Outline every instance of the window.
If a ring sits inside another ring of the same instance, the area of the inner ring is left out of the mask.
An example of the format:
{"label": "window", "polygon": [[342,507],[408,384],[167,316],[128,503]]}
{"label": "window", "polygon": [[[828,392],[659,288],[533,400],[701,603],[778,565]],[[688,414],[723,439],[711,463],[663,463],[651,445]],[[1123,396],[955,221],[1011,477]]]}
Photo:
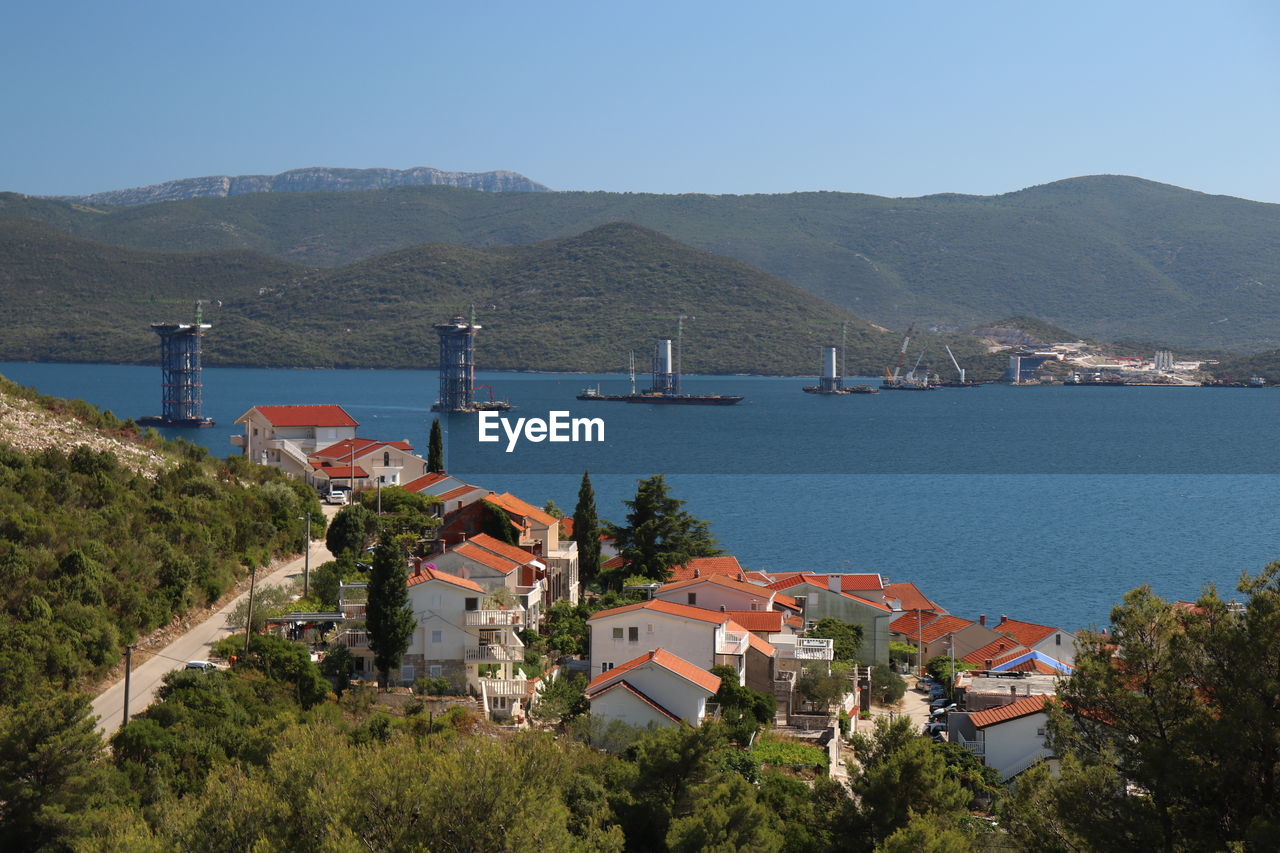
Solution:
{"label": "window", "polygon": [[623,628],[617,627],[612,629],[612,639],[619,640],[623,639]]}
{"label": "window", "polygon": [[429,673],[431,678],[438,678],[442,677],[442,665],[431,665],[429,668]]}
{"label": "window", "polygon": [[473,611],[478,610],[479,599],[474,597],[465,598],[464,607],[465,611]]}
{"label": "window", "polygon": [[1036,732],[1037,736],[1043,737],[1045,735],[1046,731],[1045,727],[1039,727]]}
{"label": "window", "polygon": [[639,639],[639,630],[638,626],[628,627],[628,640],[632,643],[637,643]]}
{"label": "window", "polygon": [[687,594],[687,603],[692,606],[696,606],[697,602],[697,594],[691,592]]}
{"label": "window", "polygon": [[413,682],[415,679],[415,668],[412,666],[402,666],[400,669],[400,680],[404,682]]}
{"label": "window", "polygon": [[654,634],[654,625],[650,622],[647,626],[646,634]]}
{"label": "window", "polygon": [[751,610],[753,611],[757,611],[758,609],[758,602],[757,602],[753,600],[751,603]]}
{"label": "window", "polygon": [[389,452],[384,451],[383,456],[383,467],[390,467],[390,459]]}
{"label": "window", "polygon": [[602,662],[601,667],[601,673],[606,672],[614,668],[614,665],[610,662]]}
{"label": "window", "polygon": [[803,596],[797,596],[793,598],[795,599],[796,605],[802,609],[806,607],[807,597]]}
{"label": "window", "polygon": [[431,630],[431,643],[436,644],[442,643],[442,630]]}
{"label": "window", "polygon": [[495,696],[490,699],[491,708],[495,710],[505,710],[507,707],[507,698],[502,696]]}
{"label": "window", "polygon": [[1055,634],[1055,644],[1060,646],[1061,644],[1061,634]]}

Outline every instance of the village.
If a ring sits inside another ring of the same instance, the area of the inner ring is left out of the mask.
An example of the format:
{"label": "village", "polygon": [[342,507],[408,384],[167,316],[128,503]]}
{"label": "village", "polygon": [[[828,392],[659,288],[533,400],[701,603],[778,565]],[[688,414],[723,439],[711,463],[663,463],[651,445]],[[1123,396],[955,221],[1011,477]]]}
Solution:
{"label": "village", "polygon": [[[366,505],[380,506],[383,491],[426,496],[435,520],[406,559],[407,597],[415,621],[407,650],[387,681],[393,687],[450,697],[503,726],[539,725],[539,702],[556,681],[580,678],[591,717],[601,726],[695,726],[720,716],[723,679],[769,698],[773,731],[821,746],[828,754],[833,774],[842,766],[841,738],[877,717],[912,716],[923,734],[960,744],[1007,780],[1051,753],[1045,746],[1045,698],[1054,695],[1058,677],[1071,672],[1076,636],[1067,629],[1004,617],[969,619],[952,613],[909,581],[893,581],[878,573],[762,572],[743,567],[733,555],[698,557],[668,567],[664,581],[630,578],[620,593],[603,591],[582,572],[572,518],[509,493],[498,493],[437,470],[405,441],[356,437],[358,423],[339,405],[254,406],[237,421],[245,431],[231,440],[260,461],[302,479],[349,512],[366,495]],[[367,582],[341,582],[332,611],[275,613],[264,628],[307,645],[318,659],[338,648],[351,659],[350,679],[368,684],[377,678],[366,625]],[[558,613],[585,616],[582,648],[572,655],[547,643]],[[601,571],[624,577],[628,568],[608,537],[601,539]],[[901,672],[916,690],[886,689],[885,680],[901,680]],[[857,638],[838,653],[840,636]]]}

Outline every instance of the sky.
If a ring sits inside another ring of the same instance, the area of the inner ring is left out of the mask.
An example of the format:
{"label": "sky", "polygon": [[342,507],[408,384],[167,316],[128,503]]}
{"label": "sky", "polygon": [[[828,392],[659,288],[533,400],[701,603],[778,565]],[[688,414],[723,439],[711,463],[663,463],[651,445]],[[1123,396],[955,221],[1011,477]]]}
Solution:
{"label": "sky", "polygon": [[1261,2],[1069,2],[974,0],[863,2],[524,2],[164,2],[7,3],[0,12],[0,189],[36,195],[88,193],[206,175],[269,174],[309,166],[514,170],[558,190],[739,194],[826,190],[906,197],[944,192],[995,194],[1084,174],[1127,174],[1207,192],[1280,203],[1280,3]]}

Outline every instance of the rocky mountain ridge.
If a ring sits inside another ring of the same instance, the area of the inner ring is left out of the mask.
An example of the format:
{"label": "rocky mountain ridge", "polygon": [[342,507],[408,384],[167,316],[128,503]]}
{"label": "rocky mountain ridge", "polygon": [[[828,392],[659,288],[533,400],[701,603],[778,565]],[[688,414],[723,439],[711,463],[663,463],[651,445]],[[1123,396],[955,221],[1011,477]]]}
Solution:
{"label": "rocky mountain ridge", "polygon": [[255,193],[370,190],[404,186],[444,185],[488,192],[549,192],[549,188],[512,171],[501,170],[476,173],[437,170],[426,166],[402,170],[380,168],[354,169],[311,167],[271,175],[209,176],[176,180],[147,186],[107,191],[79,196],[57,196],[53,198],[90,205],[129,206],[194,198],[218,198]]}

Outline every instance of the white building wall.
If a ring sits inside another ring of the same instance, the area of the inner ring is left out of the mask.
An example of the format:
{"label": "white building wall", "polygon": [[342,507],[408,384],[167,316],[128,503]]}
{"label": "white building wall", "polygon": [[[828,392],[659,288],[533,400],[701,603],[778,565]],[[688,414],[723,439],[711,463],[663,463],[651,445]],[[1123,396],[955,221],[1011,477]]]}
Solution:
{"label": "white building wall", "polygon": [[[660,647],[695,665],[710,670],[715,664],[715,640],[717,625],[652,611],[638,609],[633,611],[590,621],[591,657],[590,677],[594,678],[602,672],[602,664],[619,665]],[[630,638],[630,628],[637,628],[637,639],[633,642]],[[622,638],[614,638],[614,628],[621,628]]]}
{"label": "white building wall", "polygon": [[1002,779],[1007,779],[1026,768],[1034,758],[1052,755],[1051,751],[1045,747],[1045,728],[1048,716],[1042,712],[1027,716],[985,727],[983,734],[985,742],[985,763],[1000,773]]}
{"label": "white building wall", "polygon": [[654,597],[661,600],[679,604],[690,604],[689,595],[694,593],[696,600],[692,606],[718,611],[722,606],[727,610],[754,610],[765,611],[770,609],[771,591],[761,588],[760,592],[750,593],[712,583],[693,584],[679,589],[665,591],[659,590]]}
{"label": "white building wall", "polygon": [[1049,635],[1031,648],[1064,663],[1073,664],[1075,655],[1075,636],[1060,630],[1055,630],[1054,634]]}
{"label": "white building wall", "polygon": [[590,701],[592,715],[607,721],[618,720],[626,724],[643,728],[651,724],[662,726],[673,726],[677,723],[624,689],[618,688],[595,698]]}
{"label": "white building wall", "polygon": [[417,623],[407,654],[422,654],[424,660],[464,661],[464,649],[478,644],[477,637],[463,629],[466,598],[483,598],[483,594],[461,588],[449,583],[437,580],[416,584],[408,589],[410,606],[415,615]]}

